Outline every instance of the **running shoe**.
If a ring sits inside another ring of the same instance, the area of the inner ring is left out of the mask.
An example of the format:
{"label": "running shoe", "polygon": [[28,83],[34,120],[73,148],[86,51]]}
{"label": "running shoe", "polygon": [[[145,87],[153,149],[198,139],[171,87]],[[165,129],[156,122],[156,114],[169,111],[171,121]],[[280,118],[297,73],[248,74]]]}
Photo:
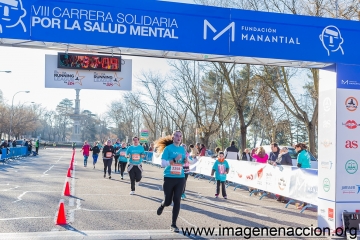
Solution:
{"label": "running shoe", "polygon": [[184,193],[183,192],[184,198],[187,198],[186,194]]}
{"label": "running shoe", "polygon": [[172,232],[179,233],[179,228],[175,225],[171,225],[170,229]]}
{"label": "running shoe", "polygon": [[131,191],[130,194],[130,195],[134,195],[135,193],[135,191]]}
{"label": "running shoe", "polygon": [[157,215],[161,215],[164,209],[164,206],[162,205],[161,204],[157,211]]}
{"label": "running shoe", "polygon": [[95,165],[94,164],[93,169],[95,169]]}
{"label": "running shoe", "polygon": [[224,196],[224,199],[227,199],[227,196]]}
{"label": "running shoe", "polygon": [[140,186],[140,182],[136,182],[136,186],[139,187]]}
{"label": "running shoe", "polygon": [[104,174],[104,178],[106,178],[106,174]]}
{"label": "running shoe", "polygon": [[185,194],[183,193],[181,197],[182,200],[185,200]]}
{"label": "running shoe", "polygon": [[123,177],[121,177],[121,180],[123,180]]}
{"label": "running shoe", "polygon": [[111,175],[110,174],[109,179],[111,179]]}
{"label": "running shoe", "polygon": [[215,194],[215,198],[218,198],[218,194]]}

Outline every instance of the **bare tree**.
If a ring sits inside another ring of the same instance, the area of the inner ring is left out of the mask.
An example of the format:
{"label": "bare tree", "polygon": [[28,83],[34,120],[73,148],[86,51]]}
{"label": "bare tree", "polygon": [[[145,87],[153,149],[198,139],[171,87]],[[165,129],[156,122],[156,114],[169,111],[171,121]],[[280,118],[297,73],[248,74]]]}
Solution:
{"label": "bare tree", "polygon": [[216,65],[214,62],[214,65],[219,71],[225,79],[230,92],[231,98],[235,106],[236,111],[238,115],[240,123],[240,140],[241,149],[244,151],[246,147],[247,137],[247,129],[252,123],[254,119],[260,94],[257,91],[257,82],[255,78],[253,78],[253,73],[250,65],[246,65],[242,68],[240,70],[236,70],[236,64],[217,63]]}
{"label": "bare tree", "polygon": [[317,124],[318,116],[318,101],[319,79],[319,71],[315,69],[310,69],[311,73],[311,83],[308,88],[312,89],[312,97],[314,100],[314,106],[312,112],[309,114],[298,101],[293,89],[290,83],[291,78],[294,76],[294,69],[288,69],[284,67],[273,67],[265,66],[262,68],[263,72],[257,75],[261,79],[262,79],[271,91],[273,91],[279,100],[288,111],[301,122],[305,124],[308,133],[309,139],[309,147],[311,152],[315,155],[316,153],[316,145],[315,138],[316,134],[315,129],[316,131],[315,125]]}
{"label": "bare tree", "polygon": [[175,61],[170,63],[174,70],[172,77],[174,81],[173,84],[173,94],[177,102],[188,109],[194,117],[200,136],[201,141],[208,147],[210,136],[216,133],[220,130],[223,121],[229,118],[231,113],[232,108],[228,109],[228,111],[223,112],[224,102],[224,85],[225,79],[217,73],[213,71],[208,72],[202,77],[200,77],[200,66],[194,61]]}

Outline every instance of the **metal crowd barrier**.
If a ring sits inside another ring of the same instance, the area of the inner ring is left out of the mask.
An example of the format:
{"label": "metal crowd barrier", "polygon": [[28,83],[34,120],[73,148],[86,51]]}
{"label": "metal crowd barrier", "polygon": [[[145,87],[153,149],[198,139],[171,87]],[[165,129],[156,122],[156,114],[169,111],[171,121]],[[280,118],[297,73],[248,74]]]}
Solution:
{"label": "metal crowd barrier", "polygon": [[10,160],[21,159],[24,157],[28,155],[28,148],[26,147],[12,147],[8,148],[5,148],[1,149],[1,156],[0,161],[4,163]]}

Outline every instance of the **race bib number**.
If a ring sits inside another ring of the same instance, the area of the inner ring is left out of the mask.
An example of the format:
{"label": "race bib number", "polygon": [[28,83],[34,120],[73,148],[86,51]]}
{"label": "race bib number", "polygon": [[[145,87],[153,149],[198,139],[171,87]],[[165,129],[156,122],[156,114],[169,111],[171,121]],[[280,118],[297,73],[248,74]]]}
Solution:
{"label": "race bib number", "polygon": [[132,154],[132,160],[135,161],[139,161],[140,159],[140,154]]}
{"label": "race bib number", "polygon": [[171,174],[177,175],[181,175],[181,174],[183,167],[181,164],[173,164],[175,165],[171,165],[171,171],[170,169]]}
{"label": "race bib number", "polygon": [[126,152],[120,152],[120,156],[125,156],[126,154]]}
{"label": "race bib number", "polygon": [[106,156],[107,158],[111,158],[113,156],[112,152],[106,152]]}
{"label": "race bib number", "polygon": [[222,165],[218,165],[218,170],[219,174],[225,174],[226,172],[225,166],[221,164]]}

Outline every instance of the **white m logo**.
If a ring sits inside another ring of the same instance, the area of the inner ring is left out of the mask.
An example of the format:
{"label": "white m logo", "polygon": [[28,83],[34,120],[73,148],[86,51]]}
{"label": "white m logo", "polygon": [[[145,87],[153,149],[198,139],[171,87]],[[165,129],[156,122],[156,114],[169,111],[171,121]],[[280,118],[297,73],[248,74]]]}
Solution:
{"label": "white m logo", "polygon": [[[231,41],[235,42],[235,22],[232,22],[214,37],[213,40],[216,40],[221,36],[227,31],[231,28]],[[204,23],[204,40],[208,39],[207,38],[207,29],[210,28],[213,33],[216,33],[217,31],[205,18]]]}

